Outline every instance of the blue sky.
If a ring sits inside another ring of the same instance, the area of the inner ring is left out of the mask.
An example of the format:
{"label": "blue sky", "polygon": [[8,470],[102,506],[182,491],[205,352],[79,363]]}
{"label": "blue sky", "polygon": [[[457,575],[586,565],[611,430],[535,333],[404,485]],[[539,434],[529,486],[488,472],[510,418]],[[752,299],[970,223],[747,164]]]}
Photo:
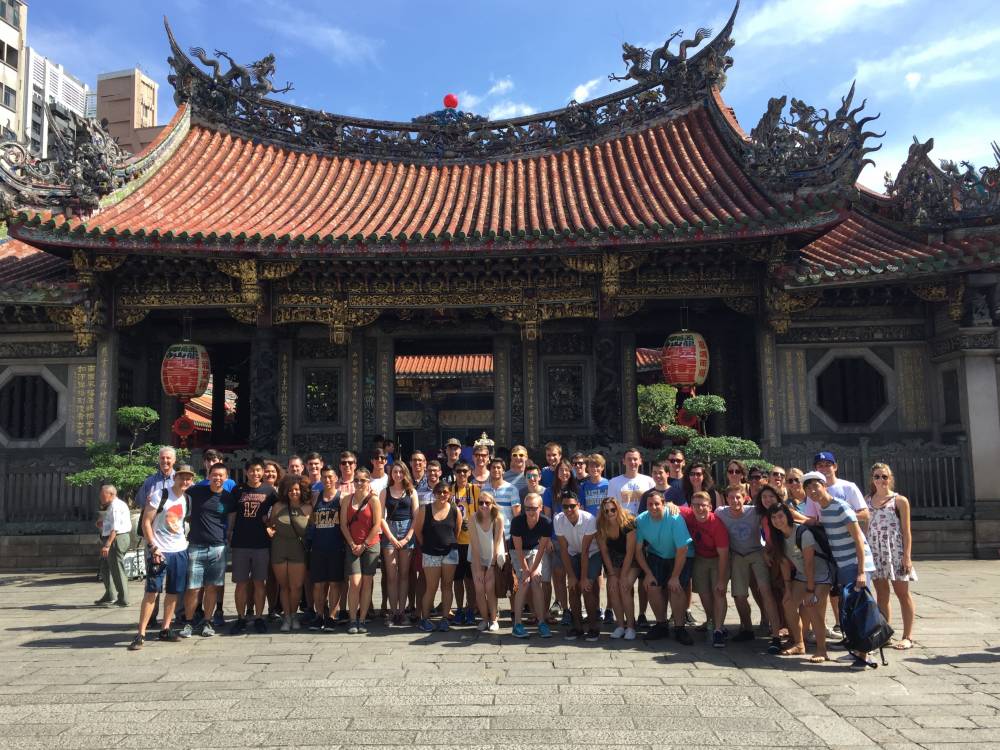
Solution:
{"label": "blue sky", "polygon": [[[160,83],[160,122],[166,122],[174,111],[166,61],[168,49],[161,22],[166,13],[182,46],[225,50],[241,61],[257,60],[270,50],[277,55],[277,85],[292,81],[296,89],[284,96],[295,104],[341,113],[402,121],[440,108],[444,93],[457,92],[462,108],[496,118],[543,111],[614,90],[607,74],[622,72],[621,42],[657,47],[675,29],[684,28],[689,37],[699,25],[720,29],[732,8],[731,0],[630,0],[509,0],[503,2],[420,0],[357,2],[309,0],[170,0],[134,2],[91,0],[82,12],[79,0],[29,0],[29,44],[93,86],[98,73],[138,65]],[[788,93],[818,107],[837,108],[852,79],[858,80],[858,99],[868,97],[868,111],[883,113],[876,125],[888,132],[875,166],[862,174],[864,184],[881,189],[883,171],[897,172],[913,135],[936,138],[933,157],[993,164],[989,142],[1000,137],[1000,2],[988,0],[743,0],[735,32],[734,65],[723,95],[747,131],[759,120],[769,97]]]}

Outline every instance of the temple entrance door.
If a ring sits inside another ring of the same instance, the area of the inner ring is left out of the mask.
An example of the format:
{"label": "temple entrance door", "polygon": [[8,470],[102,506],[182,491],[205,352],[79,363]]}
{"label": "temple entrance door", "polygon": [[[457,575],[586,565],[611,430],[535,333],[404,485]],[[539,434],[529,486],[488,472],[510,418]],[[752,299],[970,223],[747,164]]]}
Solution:
{"label": "temple entrance door", "polygon": [[210,344],[206,345],[212,362],[212,376],[208,390],[201,396],[188,403],[184,412],[195,424],[195,432],[187,444],[192,447],[214,447],[225,450],[234,450],[244,448],[249,444],[250,424],[250,387],[249,346],[245,344]]}
{"label": "temple entrance door", "polygon": [[399,455],[407,456],[415,449],[424,450],[432,460],[450,437],[458,438],[468,447],[485,431],[493,432],[494,408],[493,351],[482,351],[484,342],[455,340],[441,342],[424,340],[411,342],[401,341],[396,342],[395,376],[395,420]]}

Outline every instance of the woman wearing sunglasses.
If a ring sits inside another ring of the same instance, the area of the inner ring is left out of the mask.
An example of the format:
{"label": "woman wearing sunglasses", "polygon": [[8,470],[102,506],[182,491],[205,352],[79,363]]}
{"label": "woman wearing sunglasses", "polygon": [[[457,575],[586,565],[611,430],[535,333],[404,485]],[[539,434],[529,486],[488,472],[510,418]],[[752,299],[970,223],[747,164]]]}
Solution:
{"label": "woman wearing sunglasses", "polygon": [[634,640],[636,636],[636,624],[634,606],[634,586],[639,574],[639,568],[634,556],[635,540],[635,520],[631,513],[612,496],[602,501],[597,522],[597,539],[607,578],[608,599],[615,616],[616,628],[611,634],[612,639]]}
{"label": "woman wearing sunglasses", "polygon": [[477,603],[481,619],[478,625],[478,631],[499,632],[498,605],[496,590],[496,572],[506,561],[503,537],[503,520],[492,495],[483,492],[475,502],[475,513],[470,524],[470,542],[468,551]]}
{"label": "woman wearing sunglasses", "polygon": [[890,584],[899,602],[903,621],[903,638],[895,643],[894,647],[899,650],[907,650],[913,647],[912,639],[915,609],[909,589],[909,583],[918,579],[911,560],[912,538],[910,524],[910,504],[907,498],[894,491],[894,475],[886,463],[877,463],[872,466],[870,492],[866,500],[872,514],[867,535],[876,569],[872,576],[879,608],[886,619],[890,619]]}

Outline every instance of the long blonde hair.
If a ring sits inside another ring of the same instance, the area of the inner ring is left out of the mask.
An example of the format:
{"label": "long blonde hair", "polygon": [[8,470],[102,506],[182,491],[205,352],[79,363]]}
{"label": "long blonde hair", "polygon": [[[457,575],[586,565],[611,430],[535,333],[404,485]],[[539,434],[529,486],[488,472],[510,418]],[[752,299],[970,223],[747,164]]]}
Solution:
{"label": "long blonde hair", "polygon": [[[617,498],[608,496],[599,503],[599,513],[597,523],[597,535],[599,539],[607,539],[609,531],[613,528],[617,528],[618,533],[616,537],[621,535],[625,526],[634,521],[634,518],[630,512],[621,505]],[[604,512],[605,506],[610,503],[614,504],[617,511],[613,521],[607,519],[607,514]]]}
{"label": "long blonde hair", "polygon": [[475,500],[476,506],[476,513],[478,513],[479,505],[484,497],[489,497],[491,501],[490,510],[491,523],[494,523],[500,516],[500,512],[496,502],[496,498],[492,494],[481,491],[478,498]]}

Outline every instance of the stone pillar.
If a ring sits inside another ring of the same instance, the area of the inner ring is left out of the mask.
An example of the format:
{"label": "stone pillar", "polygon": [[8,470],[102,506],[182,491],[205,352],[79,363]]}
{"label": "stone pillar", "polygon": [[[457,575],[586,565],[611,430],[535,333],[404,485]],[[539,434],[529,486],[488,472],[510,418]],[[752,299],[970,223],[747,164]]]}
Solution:
{"label": "stone pillar", "polygon": [[621,338],[615,331],[600,323],[594,337],[595,386],[591,409],[595,431],[599,440],[608,444],[623,442],[623,408],[622,353]]}
{"label": "stone pillar", "polygon": [[494,415],[493,438],[497,446],[508,448],[512,447],[510,418],[511,408],[511,394],[510,361],[511,343],[508,336],[496,335],[493,341],[494,402]]}
{"label": "stone pillar", "polygon": [[94,438],[98,442],[114,442],[117,430],[116,416],[118,388],[118,333],[113,331],[99,338],[96,347],[96,379]]}
{"label": "stone pillar", "polygon": [[359,456],[366,456],[368,446],[363,443],[363,378],[362,374],[364,337],[356,330],[351,333],[348,348],[348,381],[346,391],[349,395],[348,402],[348,447]]}
{"label": "stone pillar", "polygon": [[393,339],[388,336],[380,335],[377,340],[377,366],[376,383],[377,403],[376,407],[378,431],[382,436],[395,440],[395,395],[394,391],[395,377],[394,360],[395,360]]}
{"label": "stone pillar", "polygon": [[538,344],[536,339],[522,338],[524,371],[524,408],[525,442],[529,450],[537,450],[540,446],[540,430],[539,419],[541,390],[539,386],[539,367]]}
{"label": "stone pillar", "polygon": [[768,325],[760,324],[757,331],[760,401],[761,447],[765,456],[769,448],[775,448],[781,446],[780,414],[778,403],[778,366],[774,332]]}
{"label": "stone pillar", "polygon": [[622,416],[623,426],[622,441],[627,445],[638,445],[639,439],[639,431],[637,395],[636,353],[635,336],[632,332],[621,333],[622,371]]}
{"label": "stone pillar", "polygon": [[253,332],[251,343],[250,372],[251,395],[250,399],[251,413],[250,445],[254,450],[273,453],[277,451],[279,436],[282,424],[282,416],[279,410],[279,360],[278,339],[274,328],[270,326],[258,325]]}

